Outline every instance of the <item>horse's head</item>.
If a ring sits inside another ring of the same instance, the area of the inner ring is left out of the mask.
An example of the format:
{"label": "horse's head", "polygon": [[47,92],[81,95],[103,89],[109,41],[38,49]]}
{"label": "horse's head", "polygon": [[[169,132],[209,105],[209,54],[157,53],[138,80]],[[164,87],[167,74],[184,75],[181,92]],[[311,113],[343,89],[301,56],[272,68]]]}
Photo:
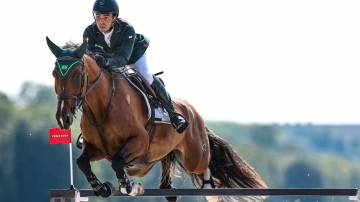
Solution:
{"label": "horse's head", "polygon": [[86,49],[86,41],[81,46],[77,47],[60,48],[55,44],[47,37],[46,38],[48,47],[52,52],[56,58],[55,66],[52,74],[55,79],[55,91],[57,95],[58,99],[58,104],[57,108],[56,117],[58,124],[61,128],[67,129],[71,126],[76,109],[76,108],[80,106],[83,98],[83,94],[85,90],[86,86],[86,82],[85,69],[84,64],[82,59]]}

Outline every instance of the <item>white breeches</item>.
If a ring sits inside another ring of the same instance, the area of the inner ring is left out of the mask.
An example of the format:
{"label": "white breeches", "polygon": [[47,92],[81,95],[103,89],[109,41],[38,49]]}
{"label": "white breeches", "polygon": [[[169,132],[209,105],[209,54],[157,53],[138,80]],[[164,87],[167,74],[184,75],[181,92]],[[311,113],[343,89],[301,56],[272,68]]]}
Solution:
{"label": "white breeches", "polygon": [[150,72],[148,66],[145,52],[134,64],[130,65],[133,68],[143,77],[145,78],[147,82],[151,85],[153,81],[153,76]]}

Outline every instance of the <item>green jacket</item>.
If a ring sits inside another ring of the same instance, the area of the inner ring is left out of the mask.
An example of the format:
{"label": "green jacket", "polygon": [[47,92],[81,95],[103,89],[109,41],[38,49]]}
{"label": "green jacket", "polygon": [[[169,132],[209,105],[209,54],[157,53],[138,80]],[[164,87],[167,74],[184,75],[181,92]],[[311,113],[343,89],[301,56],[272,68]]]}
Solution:
{"label": "green jacket", "polygon": [[97,27],[95,22],[86,28],[83,35],[83,39],[87,41],[87,53],[99,53],[108,59],[110,66],[122,67],[126,65],[133,64],[144,54],[149,44],[149,40],[142,35],[136,33],[133,27],[129,23],[119,18],[113,23],[113,32],[110,41],[111,47],[109,47],[105,41],[104,36]]}

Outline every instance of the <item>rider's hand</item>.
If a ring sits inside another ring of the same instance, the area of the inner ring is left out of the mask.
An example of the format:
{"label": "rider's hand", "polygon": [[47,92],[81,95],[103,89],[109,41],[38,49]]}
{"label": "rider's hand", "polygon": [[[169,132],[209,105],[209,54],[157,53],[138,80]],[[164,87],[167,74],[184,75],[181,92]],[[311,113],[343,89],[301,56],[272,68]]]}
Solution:
{"label": "rider's hand", "polygon": [[105,57],[99,54],[95,54],[94,57],[97,64],[102,68],[106,68],[107,60]]}
{"label": "rider's hand", "polygon": [[116,63],[116,61],[112,58],[110,58],[106,61],[105,68],[117,68]]}

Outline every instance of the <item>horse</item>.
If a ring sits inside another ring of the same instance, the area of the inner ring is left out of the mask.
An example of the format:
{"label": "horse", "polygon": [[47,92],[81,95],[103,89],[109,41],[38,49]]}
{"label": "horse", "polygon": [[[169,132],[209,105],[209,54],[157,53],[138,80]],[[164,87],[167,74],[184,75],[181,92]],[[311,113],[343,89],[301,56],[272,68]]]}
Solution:
{"label": "horse", "polygon": [[[55,91],[58,101],[57,105],[56,118],[59,127],[67,129],[72,125],[74,115],[79,108],[82,112],[80,126],[84,141],[81,155],[77,158],[76,163],[85,176],[97,196],[107,197],[111,195],[111,184],[101,182],[91,170],[90,162],[105,159],[109,161],[116,175],[121,193],[133,196],[144,194],[144,189],[141,184],[130,181],[128,176],[142,177],[147,174],[157,162],[161,162],[161,176],[160,189],[172,189],[172,174],[176,163],[189,175],[197,188],[267,188],[267,184],[262,179],[260,175],[241,157],[233,149],[228,143],[206,127],[203,119],[193,106],[187,101],[180,99],[173,99],[174,106],[189,122],[188,128],[180,135],[170,124],[156,124],[150,132],[145,127],[148,121],[144,99],[140,94],[128,81],[124,72],[117,72],[99,67],[91,54],[86,53],[86,41],[80,45],[64,48],[58,46],[46,37],[47,45],[56,58],[55,66],[52,73],[55,80]],[[221,197],[207,197],[208,201],[219,201]],[[176,201],[177,197],[167,197],[167,201]],[[265,198],[258,196],[255,201],[261,201]]]}

